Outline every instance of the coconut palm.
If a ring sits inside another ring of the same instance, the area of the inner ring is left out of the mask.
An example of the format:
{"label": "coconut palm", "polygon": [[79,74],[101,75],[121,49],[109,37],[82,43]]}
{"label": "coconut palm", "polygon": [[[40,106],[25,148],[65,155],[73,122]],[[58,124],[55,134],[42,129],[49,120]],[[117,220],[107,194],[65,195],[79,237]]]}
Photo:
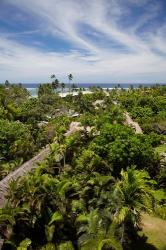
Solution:
{"label": "coconut palm", "polygon": [[52,79],[55,79],[56,78],[55,74],[53,74],[49,77]]}
{"label": "coconut palm", "polygon": [[76,84],[73,83],[71,87],[73,92],[75,90],[76,90],[77,87]]}
{"label": "coconut palm", "polygon": [[55,74],[52,74],[50,77],[52,81],[52,86],[54,89],[54,81],[56,78]]}
{"label": "coconut palm", "polygon": [[59,85],[59,81],[60,80],[56,79],[52,82],[52,86],[54,90],[58,89]]}
{"label": "coconut palm", "polygon": [[111,224],[107,227],[106,227],[103,219],[104,215],[104,211],[102,211],[102,215],[96,210],[92,210],[89,214],[85,215],[79,215],[76,220],[77,227],[79,228],[78,231],[78,237],[80,233],[80,236],[78,240],[79,244],[81,250],[86,250],[93,249],[91,250],[99,249],[97,250],[107,249],[106,246],[109,249],[118,250],[122,250],[122,247],[120,243],[116,238],[114,234],[114,224]]}
{"label": "coconut palm", "polygon": [[10,85],[10,83],[7,79],[5,82],[5,86],[7,89]]}
{"label": "coconut palm", "polygon": [[137,170],[133,167],[127,169],[127,171],[122,170],[121,173],[121,180],[118,181],[115,185],[113,196],[114,197],[116,201],[115,202],[116,211],[114,215],[114,221],[118,224],[122,226],[121,244],[123,241],[126,223],[130,223],[134,228],[138,228],[140,221],[141,213],[142,211],[151,212],[153,209],[154,196],[154,192],[151,188],[151,187],[154,183],[150,178],[148,173],[144,171]]}
{"label": "coconut palm", "polygon": [[59,86],[59,81],[56,77],[55,74],[51,75],[50,77],[52,80],[52,87],[53,89],[57,89]]}
{"label": "coconut palm", "polygon": [[63,95],[63,91],[65,88],[65,83],[62,82],[61,85],[61,89]]}
{"label": "coconut palm", "polygon": [[71,82],[73,79],[73,75],[71,73],[68,75],[69,83],[69,93],[71,90]]}

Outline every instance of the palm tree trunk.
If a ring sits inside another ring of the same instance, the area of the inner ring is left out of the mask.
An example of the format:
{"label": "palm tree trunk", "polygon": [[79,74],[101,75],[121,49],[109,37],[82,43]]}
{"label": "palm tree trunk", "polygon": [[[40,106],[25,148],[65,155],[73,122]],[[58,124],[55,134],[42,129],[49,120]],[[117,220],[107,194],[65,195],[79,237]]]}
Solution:
{"label": "palm tree trunk", "polygon": [[63,158],[64,164],[64,168],[66,164],[66,158],[65,153]]}
{"label": "palm tree trunk", "polygon": [[71,91],[71,83],[69,79],[69,94]]}
{"label": "palm tree trunk", "polygon": [[123,244],[124,238],[124,233],[125,227],[125,223],[123,221],[122,225],[122,229],[121,240],[120,239],[121,244]]}

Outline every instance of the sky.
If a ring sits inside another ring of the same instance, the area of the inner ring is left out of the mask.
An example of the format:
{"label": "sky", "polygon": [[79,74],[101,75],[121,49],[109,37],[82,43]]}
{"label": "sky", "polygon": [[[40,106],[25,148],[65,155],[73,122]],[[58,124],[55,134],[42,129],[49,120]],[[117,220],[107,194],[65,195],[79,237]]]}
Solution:
{"label": "sky", "polygon": [[46,82],[50,81],[50,75],[55,74],[57,78],[67,83],[67,74],[73,73],[75,83],[155,83],[166,82],[166,0],[0,0],[0,82],[7,80],[14,82],[33,83]]}

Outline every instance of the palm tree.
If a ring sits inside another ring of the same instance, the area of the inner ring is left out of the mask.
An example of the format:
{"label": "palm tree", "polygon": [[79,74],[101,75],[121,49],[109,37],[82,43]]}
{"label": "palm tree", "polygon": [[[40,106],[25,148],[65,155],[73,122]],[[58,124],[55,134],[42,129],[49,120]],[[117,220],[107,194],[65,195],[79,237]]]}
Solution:
{"label": "palm tree", "polygon": [[58,89],[59,85],[59,80],[57,79],[55,79],[53,83],[52,84],[52,85],[54,89]]}
{"label": "palm tree", "polygon": [[73,75],[71,73],[68,75],[69,83],[69,92],[70,94],[71,86],[71,82],[73,78]]}
{"label": "palm tree", "polygon": [[5,82],[5,86],[7,89],[10,85],[10,83],[7,79]]}
{"label": "palm tree", "polygon": [[52,81],[52,86],[53,88],[54,79],[56,79],[55,73],[54,75],[53,73],[50,77]]}
{"label": "palm tree", "polygon": [[53,89],[57,89],[59,86],[59,81],[56,77],[54,73],[53,76],[52,74],[50,78],[53,79],[52,83],[52,87]]}
{"label": "palm tree", "polygon": [[77,87],[76,84],[73,83],[71,87],[73,92],[75,90],[76,90]]}
{"label": "palm tree", "polygon": [[[96,249],[100,250],[105,249],[106,245],[110,249],[118,250],[122,250],[122,247],[119,241],[116,239],[115,234],[114,224],[113,223],[108,226],[106,230],[106,227],[104,221],[102,217],[104,217],[104,211],[102,211],[102,215],[96,210],[92,210],[89,214],[85,215],[86,214],[79,215],[76,220],[76,225],[80,227],[80,235],[78,238],[78,244],[80,245],[80,249],[83,250]],[[79,229],[78,231],[78,236],[79,234]]]}
{"label": "palm tree", "polygon": [[56,78],[55,74],[54,74],[50,76],[51,79],[55,79]]}
{"label": "palm tree", "polygon": [[140,222],[141,212],[144,211],[151,212],[153,209],[154,196],[154,192],[151,188],[152,184],[154,184],[154,183],[150,178],[148,173],[144,171],[137,170],[133,167],[127,169],[127,171],[122,170],[121,173],[121,180],[118,181],[115,185],[114,194],[116,211],[114,215],[114,221],[118,224],[122,226],[121,244],[122,243],[123,243],[126,223],[130,223],[134,228],[138,228]]}
{"label": "palm tree", "polygon": [[61,87],[62,93],[63,95],[63,91],[65,88],[65,83],[61,83]]}

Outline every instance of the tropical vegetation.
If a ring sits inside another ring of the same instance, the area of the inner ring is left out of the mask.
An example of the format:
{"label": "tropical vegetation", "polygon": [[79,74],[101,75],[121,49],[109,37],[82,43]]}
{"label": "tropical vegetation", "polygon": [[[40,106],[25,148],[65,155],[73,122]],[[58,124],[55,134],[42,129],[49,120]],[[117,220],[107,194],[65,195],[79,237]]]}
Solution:
{"label": "tropical vegetation", "polygon": [[[142,229],[141,220],[144,213],[166,219],[165,193],[166,173],[165,154],[163,150],[166,140],[165,134],[166,124],[166,86],[158,86],[147,88],[141,87],[137,89],[131,88],[127,90],[116,88],[111,91],[104,91],[100,88],[91,88],[91,94],[83,94],[80,90],[76,96],[70,94],[63,98],[58,95],[58,87],[63,92],[65,85],[56,80],[56,75],[51,76],[52,83],[39,85],[38,98],[32,98],[23,86],[8,84],[0,87],[0,178],[2,179],[9,173],[36,154],[43,146],[50,144],[50,153],[42,163],[32,172],[11,182],[6,204],[0,211],[0,237],[4,240],[3,249],[82,250],[119,250],[123,249],[130,250],[141,241],[142,237],[140,233]],[[140,124],[144,134],[136,134],[133,128],[126,125],[125,116],[127,110],[132,118]],[[74,76],[69,75],[70,84]],[[144,241],[144,249],[149,249]],[[71,126],[75,124],[75,129]]]}

